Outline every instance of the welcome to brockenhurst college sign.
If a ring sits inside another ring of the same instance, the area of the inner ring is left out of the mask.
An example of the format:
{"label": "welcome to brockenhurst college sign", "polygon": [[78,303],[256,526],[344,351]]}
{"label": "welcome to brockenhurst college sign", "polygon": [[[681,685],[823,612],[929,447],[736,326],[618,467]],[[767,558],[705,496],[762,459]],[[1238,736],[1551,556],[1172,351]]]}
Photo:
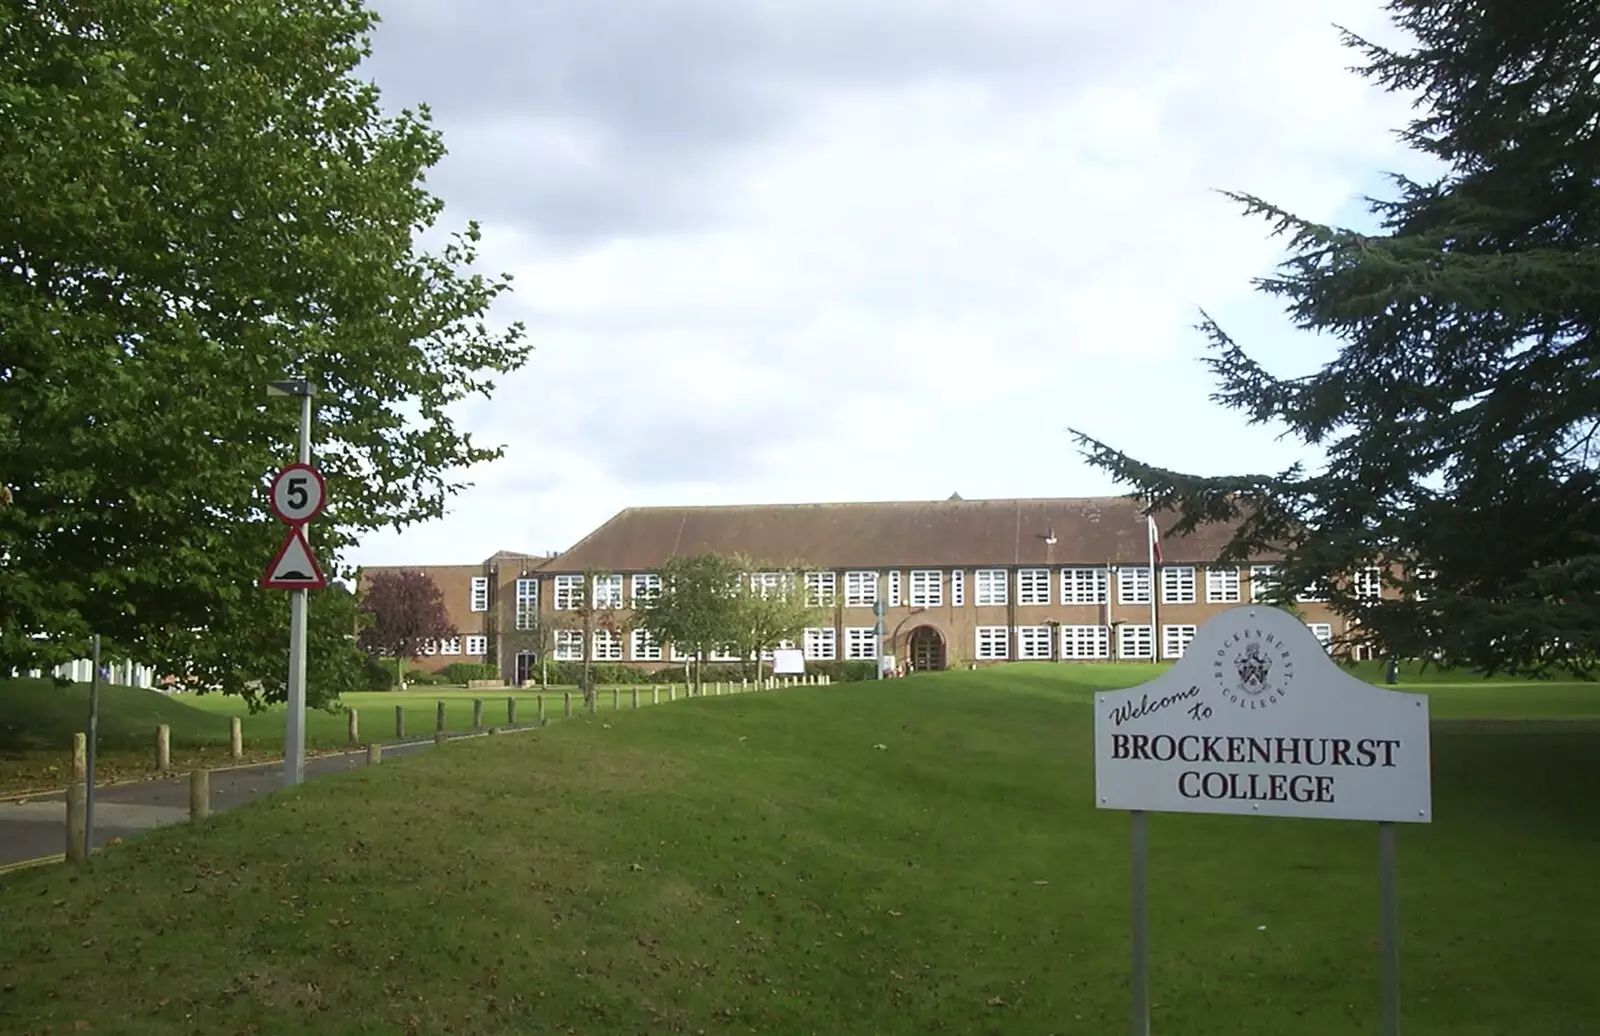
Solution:
{"label": "welcome to brockenhurst college sign", "polygon": [[1155,680],[1128,690],[1095,694],[1096,801],[1099,808],[1138,811],[1194,812],[1397,822],[1431,822],[1429,714],[1427,697],[1370,685],[1345,673],[1303,622],[1275,606],[1242,606],[1220,613],[1200,628],[1181,659]]}

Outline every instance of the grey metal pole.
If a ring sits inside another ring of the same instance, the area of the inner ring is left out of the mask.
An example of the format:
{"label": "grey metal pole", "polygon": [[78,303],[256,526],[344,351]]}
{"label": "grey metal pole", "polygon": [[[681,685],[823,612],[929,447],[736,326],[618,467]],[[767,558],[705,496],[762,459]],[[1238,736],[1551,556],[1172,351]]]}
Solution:
{"label": "grey metal pole", "polygon": [[93,634],[91,638],[91,659],[92,669],[87,727],[85,769],[84,858],[88,859],[91,852],[93,833],[94,781],[97,737],[100,676],[100,634]]}
{"label": "grey metal pole", "polygon": [[1381,975],[1383,988],[1382,1007],[1382,1036],[1399,1036],[1398,955],[1397,906],[1395,872],[1395,826],[1393,822],[1379,822],[1379,841],[1381,952]]}
{"label": "grey metal pole", "polygon": [[[287,710],[284,752],[284,784],[291,786],[297,785],[304,780],[304,756],[306,687],[307,591],[303,589],[291,590],[290,612],[289,665],[287,680]],[[311,395],[308,385],[301,397],[297,459],[302,463],[310,463],[310,449]]]}
{"label": "grey metal pole", "polygon": [[1131,872],[1131,997],[1132,1001],[1131,1030],[1132,1036],[1150,1036],[1147,946],[1146,879],[1147,851],[1147,817],[1144,811],[1136,810],[1129,813]]}

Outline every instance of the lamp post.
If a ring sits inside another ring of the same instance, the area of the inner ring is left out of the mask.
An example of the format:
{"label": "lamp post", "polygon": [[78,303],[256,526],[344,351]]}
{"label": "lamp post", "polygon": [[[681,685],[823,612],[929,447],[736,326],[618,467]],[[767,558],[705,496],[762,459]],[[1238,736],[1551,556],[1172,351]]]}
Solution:
{"label": "lamp post", "polygon": [[[287,680],[287,711],[285,733],[283,778],[285,784],[291,786],[301,783],[304,778],[305,711],[306,691],[307,590],[301,588],[291,590],[289,652]],[[298,398],[300,405],[297,460],[305,464],[310,463],[310,428],[314,388],[306,378],[270,382],[267,389],[268,397]]]}

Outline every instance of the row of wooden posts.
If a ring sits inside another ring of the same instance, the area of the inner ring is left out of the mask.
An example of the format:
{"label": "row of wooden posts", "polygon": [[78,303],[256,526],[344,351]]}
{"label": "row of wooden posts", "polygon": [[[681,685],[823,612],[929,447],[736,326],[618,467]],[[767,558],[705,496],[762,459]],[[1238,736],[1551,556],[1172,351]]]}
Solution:
{"label": "row of wooden posts", "polygon": [[[73,734],[71,777],[66,793],[66,857],[74,863],[85,862],[86,796],[86,735],[81,732]],[[799,685],[824,685],[830,682],[826,676],[774,677],[758,681],[722,682],[706,685],[703,694],[716,696]],[[203,819],[210,813],[210,769],[190,771],[189,812],[191,821]],[[161,723],[156,730],[156,765],[161,773],[171,773],[170,726]],[[241,718],[231,717],[230,755],[235,761],[244,757]],[[434,741],[438,745],[447,741],[446,701],[436,702]],[[352,747],[360,747],[359,711],[352,708],[346,710],[348,741]],[[483,698],[472,700],[472,731],[483,731]],[[395,739],[405,738],[405,706],[395,705]],[[515,727],[517,722],[517,698],[509,695],[506,700],[506,726]],[[383,745],[376,742],[366,745],[368,765],[381,763]],[[546,721],[545,694],[535,694],[536,712],[535,725],[542,726]],[[562,692],[563,717],[570,718],[573,713],[573,691]],[[639,708],[641,687],[629,687],[630,708]],[[652,685],[648,690],[652,704],[660,704],[662,687]],[[613,711],[621,708],[621,688],[611,689]],[[598,691],[587,702],[590,715],[596,712],[600,695]],[[676,701],[676,684],[666,686],[668,702]],[[686,697],[692,696],[692,688],[685,686]]]}

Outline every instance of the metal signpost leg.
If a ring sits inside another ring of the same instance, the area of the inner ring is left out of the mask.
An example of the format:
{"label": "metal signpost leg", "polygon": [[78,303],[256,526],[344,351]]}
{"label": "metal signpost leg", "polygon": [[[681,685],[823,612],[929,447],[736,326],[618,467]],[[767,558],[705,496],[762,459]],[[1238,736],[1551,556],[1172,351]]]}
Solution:
{"label": "metal signpost leg", "polygon": [[91,662],[92,668],[87,729],[85,769],[84,856],[85,861],[90,857],[93,834],[94,784],[100,678],[100,634],[93,634],[91,640]]}
{"label": "metal signpost leg", "polygon": [[1132,1007],[1131,1030],[1132,1036],[1149,1036],[1150,1031],[1147,952],[1146,870],[1147,859],[1146,813],[1140,809],[1129,812],[1131,869],[1131,947],[1132,951],[1131,990]]}
{"label": "metal signpost leg", "polygon": [[1379,822],[1379,861],[1380,873],[1381,973],[1383,989],[1382,1012],[1382,1036],[1398,1036],[1399,1026],[1397,909],[1395,871],[1395,827],[1394,822]]}
{"label": "metal signpost leg", "polygon": [[[304,734],[306,687],[307,590],[303,589],[291,590],[290,657],[287,684],[287,709],[284,764],[284,782],[292,787],[304,780]],[[297,460],[301,463],[310,463],[311,396],[307,392],[300,397],[299,439]]]}

